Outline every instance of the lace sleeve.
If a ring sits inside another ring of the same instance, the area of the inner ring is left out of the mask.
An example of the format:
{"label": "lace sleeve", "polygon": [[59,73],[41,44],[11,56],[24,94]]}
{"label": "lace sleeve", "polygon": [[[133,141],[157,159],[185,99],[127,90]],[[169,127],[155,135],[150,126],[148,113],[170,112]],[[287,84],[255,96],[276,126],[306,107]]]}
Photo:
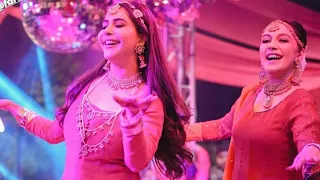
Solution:
{"label": "lace sleeve", "polygon": [[187,135],[187,141],[197,141],[214,140],[218,140],[225,139],[231,137],[232,126],[233,122],[234,108],[234,104],[229,113],[228,113],[223,117],[217,120],[212,120],[204,122],[196,123],[188,125],[185,128]]}

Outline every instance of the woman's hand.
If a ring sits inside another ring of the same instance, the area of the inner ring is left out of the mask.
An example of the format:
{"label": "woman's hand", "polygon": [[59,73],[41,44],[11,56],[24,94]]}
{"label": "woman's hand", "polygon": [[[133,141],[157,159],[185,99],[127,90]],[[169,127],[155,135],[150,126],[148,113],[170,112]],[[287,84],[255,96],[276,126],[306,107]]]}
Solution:
{"label": "woman's hand", "polygon": [[151,103],[152,102],[156,99],[158,98],[158,96],[153,94],[151,94],[145,97],[136,95],[126,96],[128,97],[122,97],[115,95],[113,97],[116,102],[125,109],[126,113],[126,114],[129,119],[135,116],[140,111],[145,111]]}
{"label": "woman's hand", "polygon": [[19,115],[19,110],[23,109],[18,105],[12,101],[10,100],[4,99],[0,99],[0,110],[7,111],[11,113],[17,120]]}
{"label": "woman's hand", "polygon": [[320,163],[320,151],[316,146],[310,145],[305,147],[304,147],[302,151],[298,154],[294,160],[293,164],[289,167],[288,166],[287,170],[292,171],[296,170],[297,171],[301,170],[304,164],[307,163]]}
{"label": "woman's hand", "polygon": [[4,99],[0,99],[0,110],[9,111],[10,113],[13,108],[14,105],[15,107],[15,103],[10,100]]}

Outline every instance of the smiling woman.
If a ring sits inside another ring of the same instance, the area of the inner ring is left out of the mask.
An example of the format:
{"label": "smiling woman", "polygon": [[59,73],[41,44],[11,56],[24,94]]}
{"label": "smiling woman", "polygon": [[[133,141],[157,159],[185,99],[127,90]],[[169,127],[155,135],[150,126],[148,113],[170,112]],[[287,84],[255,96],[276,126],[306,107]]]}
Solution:
{"label": "smiling woman", "polygon": [[103,179],[136,180],[140,179],[139,171],[143,170],[154,157],[157,164],[165,175],[172,179],[181,177],[185,170],[184,166],[185,160],[192,161],[192,154],[184,148],[186,136],[183,126],[189,120],[190,112],[180,95],[172,74],[169,70],[161,41],[151,12],[145,5],[135,2],[120,2],[109,9],[98,37],[105,59],[98,65],[75,80],[67,90],[65,104],[58,110],[54,122],[43,118],[9,100],[0,100],[0,109],[11,112],[19,124],[35,135],[53,144],[65,141],[67,150],[66,164],[63,176],[64,180],[77,179],[87,180],[96,179]]}
{"label": "smiling woman", "polygon": [[135,49],[137,45],[144,47],[146,42],[146,37],[143,37],[141,33],[140,35],[135,27],[134,22],[131,21],[128,12],[124,8],[120,8],[120,4],[119,6],[114,6],[112,10],[109,11],[103,23],[103,28],[98,35],[98,39],[103,51],[105,60],[106,58],[113,65],[133,67],[132,69],[138,69],[138,66],[136,56]]}
{"label": "smiling woman", "polygon": [[319,166],[315,166],[316,163],[320,163],[320,120],[314,100],[306,90],[299,86],[302,79],[302,73],[306,64],[305,59],[306,43],[306,32],[300,23],[292,21],[280,20],[276,20],[267,25],[261,36],[260,53],[261,66],[260,83],[258,84],[246,86],[243,90],[241,95],[227,115],[220,119],[186,126],[188,140],[219,140],[231,137],[231,142],[228,154],[228,161],[225,169],[224,180],[239,179],[253,180],[262,179],[301,180],[303,179],[301,170],[304,166],[304,177],[314,177],[311,175],[320,171]]}
{"label": "smiling woman", "polygon": [[[300,40],[294,31],[292,27],[288,23],[290,22],[280,21],[276,21],[264,30],[262,35],[260,49],[260,53],[261,63],[264,71],[268,72],[268,75],[279,78],[287,78],[295,68],[295,60],[300,63],[305,62],[305,50],[306,38],[305,31],[298,32],[296,33],[301,33],[302,40]],[[296,28],[299,28],[298,24]]]}

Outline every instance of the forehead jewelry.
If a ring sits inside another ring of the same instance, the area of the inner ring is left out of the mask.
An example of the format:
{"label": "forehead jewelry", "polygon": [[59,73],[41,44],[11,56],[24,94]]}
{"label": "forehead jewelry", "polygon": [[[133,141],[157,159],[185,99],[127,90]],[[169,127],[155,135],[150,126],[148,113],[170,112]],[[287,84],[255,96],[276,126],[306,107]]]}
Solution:
{"label": "forehead jewelry", "polygon": [[277,23],[272,23],[268,26],[267,30],[270,32],[274,32],[279,30],[280,29]]}
{"label": "forehead jewelry", "polygon": [[297,35],[291,26],[285,22],[280,20],[278,20],[271,22],[263,31],[262,35],[266,32],[264,31],[274,32],[279,30],[280,29],[279,25],[282,25],[288,29],[290,33],[294,38],[298,44],[298,45],[304,49],[305,49],[305,45],[302,42],[298,37]]}
{"label": "forehead jewelry", "polygon": [[124,3],[128,5],[133,9],[133,12],[132,12],[135,18],[139,19],[142,24],[146,27],[145,23],[143,19],[143,15],[142,11],[138,9],[132,4],[130,2],[124,1],[125,2],[121,2],[114,5],[108,10],[107,15],[112,15],[117,13],[121,7],[120,4],[124,4]]}
{"label": "forehead jewelry", "polygon": [[107,15],[112,15],[116,14],[119,10],[121,6],[118,4],[120,3],[116,4],[111,7],[110,8],[107,13]]}

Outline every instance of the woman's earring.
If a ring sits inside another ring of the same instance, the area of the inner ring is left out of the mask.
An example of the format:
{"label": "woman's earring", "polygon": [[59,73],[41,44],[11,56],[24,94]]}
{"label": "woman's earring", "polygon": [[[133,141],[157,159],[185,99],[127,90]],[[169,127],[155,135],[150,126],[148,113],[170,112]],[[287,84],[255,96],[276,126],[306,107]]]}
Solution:
{"label": "woman's earring", "polygon": [[105,71],[110,71],[110,62],[108,60],[105,65],[104,64],[103,68]]}
{"label": "woman's earring", "polygon": [[135,49],[136,53],[140,55],[138,55],[140,62],[140,66],[138,67],[143,68],[147,66],[147,64],[145,62],[145,58],[143,54],[145,47],[143,46],[144,45],[138,44]]}
{"label": "woman's earring", "polygon": [[267,78],[267,75],[263,67],[264,66],[261,66],[261,70],[259,74],[260,83],[262,83],[266,82]]}
{"label": "woman's earring", "polygon": [[291,80],[292,83],[299,86],[302,81],[302,74],[301,67],[302,69],[301,60],[296,60],[295,63],[295,68],[292,75]]}

